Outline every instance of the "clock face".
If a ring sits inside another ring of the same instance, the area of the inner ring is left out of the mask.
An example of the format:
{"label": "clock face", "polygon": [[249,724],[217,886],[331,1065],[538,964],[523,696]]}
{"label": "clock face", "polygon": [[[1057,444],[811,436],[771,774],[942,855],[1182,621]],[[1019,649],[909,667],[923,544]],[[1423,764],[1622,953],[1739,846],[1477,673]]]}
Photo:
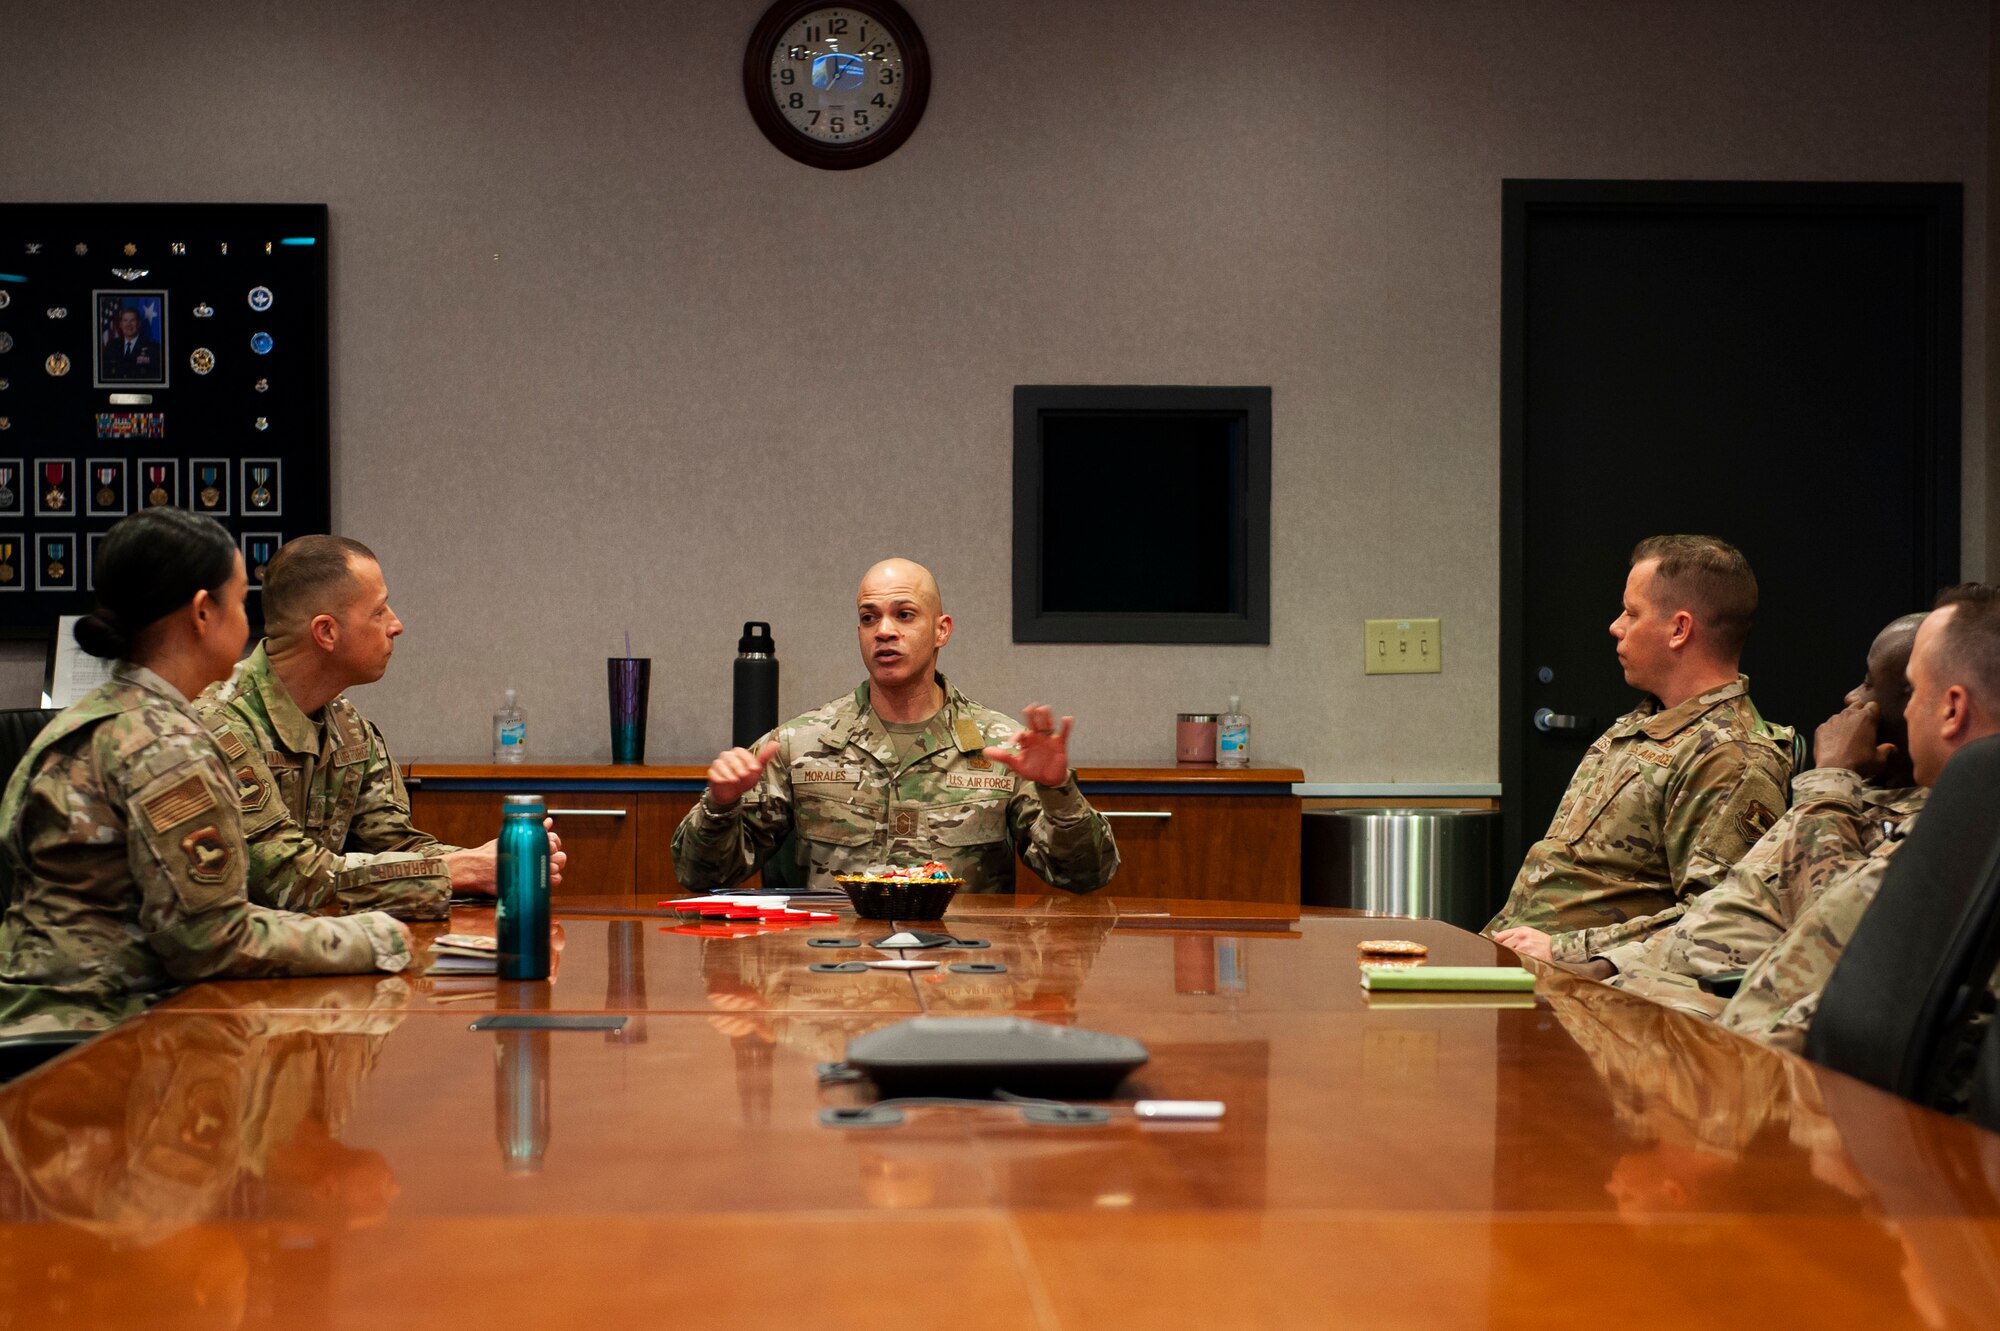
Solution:
{"label": "clock face", "polygon": [[799,133],[815,141],[830,144],[857,142],[889,127],[908,82],[904,56],[895,34],[863,12],[843,6],[811,10],[786,28],[770,58],[770,93],[781,116]]}
{"label": "clock face", "polygon": [[753,117],[775,145],[802,162],[835,169],[864,165],[885,156],[907,138],[921,115],[928,91],[928,60],[922,38],[906,12],[890,0],[835,4],[780,0],[764,16],[746,54],[745,85]]}

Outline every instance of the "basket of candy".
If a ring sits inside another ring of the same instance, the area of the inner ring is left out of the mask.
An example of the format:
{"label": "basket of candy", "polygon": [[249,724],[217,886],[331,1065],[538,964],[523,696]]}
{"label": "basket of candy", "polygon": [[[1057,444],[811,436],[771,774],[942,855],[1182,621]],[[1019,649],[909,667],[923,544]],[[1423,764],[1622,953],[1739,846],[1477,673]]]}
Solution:
{"label": "basket of candy", "polygon": [[835,875],[835,881],[850,899],[859,917],[878,920],[932,920],[940,918],[964,881],[952,875],[947,865],[932,860],[917,869],[874,865],[861,874]]}

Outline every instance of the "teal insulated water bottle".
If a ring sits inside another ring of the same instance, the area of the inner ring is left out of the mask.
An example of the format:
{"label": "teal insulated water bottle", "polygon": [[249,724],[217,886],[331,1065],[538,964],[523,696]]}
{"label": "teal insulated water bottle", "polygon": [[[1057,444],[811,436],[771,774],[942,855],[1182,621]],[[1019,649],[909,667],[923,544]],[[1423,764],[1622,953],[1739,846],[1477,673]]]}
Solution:
{"label": "teal insulated water bottle", "polygon": [[511,795],[504,797],[503,820],[497,847],[497,944],[499,977],[509,980],[540,980],[548,978],[550,967],[549,841],[544,824],[546,813],[542,796]]}

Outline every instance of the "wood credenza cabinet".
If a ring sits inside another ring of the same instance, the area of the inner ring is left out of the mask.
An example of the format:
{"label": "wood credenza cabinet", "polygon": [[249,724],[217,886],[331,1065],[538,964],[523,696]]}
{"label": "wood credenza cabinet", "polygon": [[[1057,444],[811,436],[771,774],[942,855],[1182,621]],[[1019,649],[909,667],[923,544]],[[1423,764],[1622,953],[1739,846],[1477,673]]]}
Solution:
{"label": "wood credenza cabinet", "polygon": [[[1298,904],[1300,889],[1301,801],[1291,788],[1304,774],[1291,768],[1218,769],[1159,763],[1079,768],[1076,775],[1085,794],[1110,820],[1120,849],[1121,867],[1109,889],[1124,897],[1170,897]],[[568,871],[555,896],[627,896],[641,906],[678,894],[670,855],[673,832],[702,791],[706,762],[616,766],[585,761],[548,760],[509,766],[472,760],[417,760],[407,766],[415,825],[448,843],[473,846],[498,835],[503,797],[511,793],[543,795],[570,857]],[[1016,867],[1021,891],[1047,891],[1046,884],[1023,864]]]}

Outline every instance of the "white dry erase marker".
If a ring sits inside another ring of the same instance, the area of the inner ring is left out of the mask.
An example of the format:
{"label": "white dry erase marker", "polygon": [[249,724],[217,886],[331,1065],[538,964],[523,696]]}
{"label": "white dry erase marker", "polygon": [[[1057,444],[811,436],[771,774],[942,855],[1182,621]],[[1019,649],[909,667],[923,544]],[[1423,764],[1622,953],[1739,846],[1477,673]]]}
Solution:
{"label": "white dry erase marker", "polygon": [[1213,1120],[1223,1118],[1225,1111],[1225,1102],[1210,1100],[1139,1100],[1134,1103],[1133,1109],[1136,1116],[1143,1120]]}

